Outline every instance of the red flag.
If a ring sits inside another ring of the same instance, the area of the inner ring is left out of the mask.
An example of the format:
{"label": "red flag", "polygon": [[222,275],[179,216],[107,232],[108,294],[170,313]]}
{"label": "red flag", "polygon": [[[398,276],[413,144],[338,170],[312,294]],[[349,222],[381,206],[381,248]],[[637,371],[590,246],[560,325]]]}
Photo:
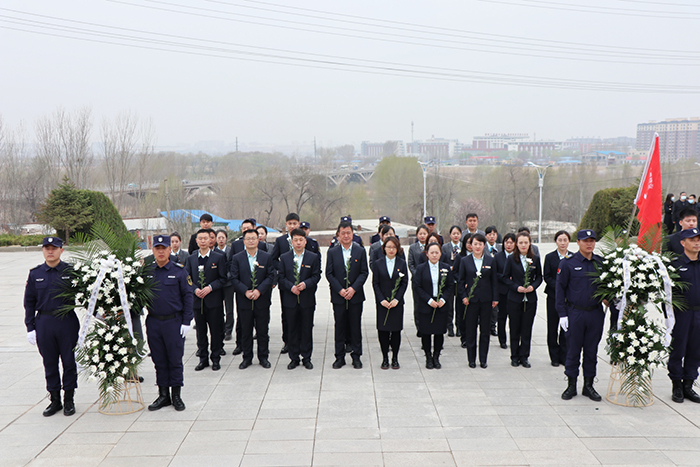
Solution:
{"label": "red flag", "polygon": [[646,163],[637,194],[634,202],[639,210],[637,215],[640,225],[638,240],[639,245],[649,251],[657,250],[661,245],[663,207],[659,141],[659,135],[655,134]]}

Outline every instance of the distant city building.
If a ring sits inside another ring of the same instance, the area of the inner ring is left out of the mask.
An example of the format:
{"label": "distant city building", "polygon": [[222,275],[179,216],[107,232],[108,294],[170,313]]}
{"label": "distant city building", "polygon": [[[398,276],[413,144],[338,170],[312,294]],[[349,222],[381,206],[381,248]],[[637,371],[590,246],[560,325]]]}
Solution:
{"label": "distant city building", "polygon": [[406,146],[404,142],[399,140],[395,140],[393,141],[388,141],[380,143],[376,142],[363,141],[361,144],[361,155],[364,157],[373,157],[378,159],[384,156],[392,155],[401,156],[406,156]]}
{"label": "distant city building", "polygon": [[492,151],[507,150],[516,150],[515,148],[509,149],[510,145],[516,144],[520,142],[526,142],[531,140],[527,133],[497,133],[495,134],[487,134],[483,136],[477,136],[473,137],[472,149],[474,150],[490,152]]}
{"label": "distant city building", "polygon": [[455,155],[455,149],[460,147],[460,154],[462,147],[457,139],[450,139],[436,138],[433,136],[430,140],[416,141],[407,144],[408,151],[411,155],[415,155],[421,157],[425,156],[430,159],[452,159]]}
{"label": "distant city building", "polygon": [[645,123],[637,124],[637,141],[636,148],[639,150],[649,150],[655,133],[659,134],[661,161],[670,162],[689,159],[695,159],[700,157],[700,117],[687,118],[669,119],[660,122],[652,121]]}

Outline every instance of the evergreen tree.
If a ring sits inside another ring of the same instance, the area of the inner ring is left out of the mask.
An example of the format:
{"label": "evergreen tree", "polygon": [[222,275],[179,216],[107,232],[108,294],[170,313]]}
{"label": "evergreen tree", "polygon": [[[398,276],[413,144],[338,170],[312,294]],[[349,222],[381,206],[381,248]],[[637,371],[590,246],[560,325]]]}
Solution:
{"label": "evergreen tree", "polygon": [[65,232],[65,241],[69,242],[71,232],[85,227],[91,224],[93,216],[93,210],[88,197],[82,190],[78,190],[68,177],[64,177],[63,182],[57,188],[53,190],[41,205],[37,217],[39,221],[52,227],[60,234],[60,232]]}

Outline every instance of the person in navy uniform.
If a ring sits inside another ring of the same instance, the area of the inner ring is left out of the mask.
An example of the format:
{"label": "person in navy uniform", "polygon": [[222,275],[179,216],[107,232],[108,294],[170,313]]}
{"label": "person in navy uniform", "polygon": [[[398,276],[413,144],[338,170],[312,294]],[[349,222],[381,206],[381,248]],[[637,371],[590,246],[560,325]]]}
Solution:
{"label": "person in navy uniform", "polygon": [[[77,387],[77,367],[74,354],[74,349],[77,343],[80,325],[74,310],[59,316],[62,307],[73,304],[71,300],[59,297],[62,287],[71,280],[71,266],[61,260],[63,241],[57,237],[45,237],[42,242],[42,252],[46,262],[31,269],[27,280],[24,297],[25,323],[29,343],[37,346],[43,360],[47,390],[50,395],[50,405],[44,410],[43,415],[49,417],[63,409],[64,415],[69,416],[75,414],[74,392]],[[62,379],[59,369],[59,358],[62,363],[63,373]],[[61,398],[61,387],[64,391],[64,399],[62,405]]]}
{"label": "person in navy uniform", "polygon": [[565,373],[568,379],[568,385],[561,398],[568,401],[577,394],[576,386],[582,351],[583,349],[583,365],[584,383],[582,394],[597,402],[602,399],[592,385],[596,374],[597,352],[604,328],[604,312],[600,299],[593,297],[598,287],[594,284],[596,269],[596,263],[600,264],[603,259],[593,253],[596,242],[596,233],[589,229],[581,229],[577,234],[578,252],[560,262],[556,282],[556,308],[560,318],[560,327],[566,332],[567,350]]}
{"label": "person in navy uniform", "polygon": [[[197,253],[191,255],[187,259],[185,269],[192,279],[194,284],[193,308],[196,330],[199,362],[194,371],[200,371],[209,366],[209,345],[208,330],[211,336],[211,352],[212,370],[217,371],[221,368],[220,363],[223,347],[224,325],[224,309],[223,305],[224,297],[223,288],[227,282],[226,260],[223,255],[214,251],[209,248],[210,238],[209,229],[200,229],[196,235],[198,247]],[[204,282],[200,278],[200,268],[204,275]]]}
{"label": "person in navy uniform", "polygon": [[387,216],[381,216],[379,219],[378,233],[373,235],[370,239],[370,244],[373,244],[381,240],[381,234],[380,230],[383,225],[386,225],[391,226],[391,219]]}
{"label": "person in navy uniform", "polygon": [[[364,248],[363,240],[360,236],[354,233],[354,227],[353,230],[352,241]],[[330,248],[334,247],[340,244],[337,234],[331,241],[329,247]],[[346,222],[352,224],[352,219],[350,215],[344,216],[340,218],[340,222]]]}
{"label": "person in navy uniform", "polygon": [[[530,235],[526,232],[521,232],[516,235],[516,248],[513,255],[505,263],[502,279],[509,288],[507,299],[508,318],[510,322],[511,360],[511,365],[515,367],[521,365],[525,368],[531,368],[529,358],[531,347],[532,330],[537,307],[537,296],[536,289],[542,284],[542,270],[539,257],[535,255],[531,247]],[[526,288],[526,273],[529,282]]]}
{"label": "person in navy uniform", "polygon": [[311,360],[313,348],[313,325],[316,302],[315,295],[321,276],[320,256],[306,249],[306,235],[302,229],[293,229],[290,233],[292,241],[292,249],[281,255],[278,267],[278,283],[280,290],[283,313],[287,319],[287,333],[290,362],[287,368],[291,370],[299,366],[301,357],[303,366],[308,369],[314,369]]}
{"label": "person in navy uniform", "polygon": [[[286,234],[277,237],[271,253],[273,264],[278,271],[279,269],[279,262],[281,255],[292,250],[292,239],[291,232],[299,227],[300,219],[297,213],[288,213],[285,219]],[[283,346],[280,353],[286,354],[288,351],[288,335],[289,333],[287,317],[285,311],[285,307],[282,307],[281,317]],[[282,291],[280,288],[280,300],[282,297]]]}
{"label": "person in navy uniform", "polygon": [[[352,224],[348,221],[341,221],[338,227],[338,247],[329,249],[328,254],[325,274],[330,286],[331,301],[333,305],[335,326],[335,360],[333,364],[333,369],[338,369],[345,365],[345,341],[349,336],[353,365],[356,370],[362,368],[361,356],[362,348],[361,319],[365,297],[363,288],[369,274],[366,251],[362,246],[353,241],[353,231]],[[346,266],[349,266],[349,273],[346,279]]]}
{"label": "person in navy uniform", "polygon": [[[486,238],[481,234],[475,234],[472,238],[472,255],[461,257],[461,263],[458,269],[459,275],[456,285],[456,293],[460,298],[461,306],[455,311],[463,315],[463,332],[467,345],[468,364],[470,368],[476,368],[477,344],[477,326],[480,330],[478,347],[479,353],[479,360],[481,368],[487,368],[487,360],[490,337],[490,320],[492,311],[498,304],[498,280],[494,257],[485,252]],[[468,297],[476,280],[476,284],[471,298]]]}
{"label": "person in navy uniform", "polygon": [[[399,240],[393,236],[385,236],[381,247],[383,254],[373,262],[371,267],[373,272],[372,283],[374,291],[376,306],[376,325],[381,349],[383,357],[381,369],[390,369],[389,354],[390,347],[392,352],[391,369],[400,369],[398,358],[401,340],[401,332],[403,328],[404,304],[404,297],[408,284],[408,270],[406,261],[399,253],[402,249]],[[392,231],[391,227],[385,226],[387,231]]]}
{"label": "person in navy uniform", "polygon": [[415,313],[419,315],[418,326],[426,359],[426,369],[441,369],[439,357],[443,347],[447,324],[447,317],[451,311],[455,284],[449,264],[440,261],[442,254],[441,245],[436,242],[428,243],[426,250],[427,261],[418,266],[415,273],[412,277],[412,287],[414,295],[414,303]]}
{"label": "person in navy uniform", "polygon": [[152,252],[156,261],[150,265],[153,282],[153,299],[147,307],[148,313],[146,320],[147,337],[152,359],[155,367],[159,396],[147,409],[153,411],[172,405],[178,411],[185,410],[185,405],[181,397],[181,388],[184,384],[183,369],[183,361],[185,337],[190,330],[190,324],[193,318],[193,286],[192,281],[184,266],[171,260],[171,237],[165,234],[154,236]]}
{"label": "person in navy uniform", "polygon": [[556,286],[557,274],[560,262],[564,259],[574,255],[568,249],[570,241],[570,234],[566,231],[562,230],[555,233],[554,239],[558,249],[545,255],[543,277],[546,284],[545,291],[547,298],[547,343],[550,357],[551,365],[557,367],[566,363],[567,350],[565,332],[559,327],[559,316],[556,306]]}
{"label": "person in navy uniform", "polygon": [[516,239],[514,233],[508,233],[503,236],[502,250],[495,255],[495,264],[497,271],[499,284],[498,288],[499,298],[497,332],[499,342],[501,349],[508,349],[506,325],[508,317],[507,304],[508,286],[502,279],[502,275],[507,261],[510,256],[514,252]]}
{"label": "person in navy uniform", "polygon": [[[429,235],[434,233],[439,237],[441,246],[443,243],[444,245],[444,240],[442,236],[437,233],[436,228],[436,221],[434,216],[427,216],[425,217],[424,218],[424,225],[427,227]],[[419,241],[417,237],[416,242],[416,243]]]}
{"label": "person in navy uniform", "polygon": [[681,243],[681,231],[689,229],[696,228],[698,224],[698,214],[694,207],[687,207],[678,214],[679,217],[678,224],[681,230],[668,236],[664,245],[664,250],[673,252],[677,255],[680,255],[684,253],[684,249]]}
{"label": "person in navy uniform", "polygon": [[240,369],[245,369],[252,365],[253,355],[253,327],[257,335],[257,354],[260,365],[266,369],[272,367],[269,358],[269,333],[270,311],[272,287],[275,283],[276,270],[270,254],[259,249],[257,231],[252,228],[243,232],[243,239],[246,249],[234,255],[229,265],[231,278],[236,294],[236,302],[241,330],[241,345],[243,352],[243,360],[239,366]]}
{"label": "person in navy uniform", "polygon": [[300,223],[300,229],[303,230],[306,236],[306,248],[307,250],[319,255],[319,259],[322,259],[321,254],[320,247],[318,241],[310,237],[310,223],[305,221]]}
{"label": "person in navy uniform", "polygon": [[685,282],[690,286],[683,290],[674,289],[673,294],[682,296],[687,307],[675,314],[676,321],[672,331],[671,349],[668,360],[668,375],[672,382],[672,401],[681,403],[686,399],[696,403],[700,403],[700,396],[693,389],[693,385],[698,376],[698,368],[700,364],[700,262],[699,258],[700,248],[700,231],[697,227],[680,231],[681,243],[685,251],[672,264],[680,276],[679,282]]}

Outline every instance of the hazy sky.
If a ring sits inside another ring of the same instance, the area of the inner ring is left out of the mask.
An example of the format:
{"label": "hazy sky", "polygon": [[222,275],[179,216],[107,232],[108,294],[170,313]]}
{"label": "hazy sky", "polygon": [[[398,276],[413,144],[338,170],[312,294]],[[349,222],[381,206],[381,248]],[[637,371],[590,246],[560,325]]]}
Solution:
{"label": "hazy sky", "polygon": [[[213,140],[284,144],[317,139],[324,145],[411,138],[410,123],[415,121],[415,138],[445,137],[467,142],[475,135],[499,132],[536,133],[538,139],[590,136],[636,136],[636,123],[673,117],[700,116],[700,3],[690,0],[465,0],[421,2],[408,0],[296,1],[202,0],[3,0],[0,5],[0,115],[12,126],[22,120],[32,129],[34,120],[62,105],[68,109],[91,106],[98,127],[103,116],[112,117],[125,109],[154,120],[159,146]],[[651,93],[632,90],[640,84],[645,91],[672,90],[683,93]],[[545,85],[541,87],[517,86],[524,82]]]}

